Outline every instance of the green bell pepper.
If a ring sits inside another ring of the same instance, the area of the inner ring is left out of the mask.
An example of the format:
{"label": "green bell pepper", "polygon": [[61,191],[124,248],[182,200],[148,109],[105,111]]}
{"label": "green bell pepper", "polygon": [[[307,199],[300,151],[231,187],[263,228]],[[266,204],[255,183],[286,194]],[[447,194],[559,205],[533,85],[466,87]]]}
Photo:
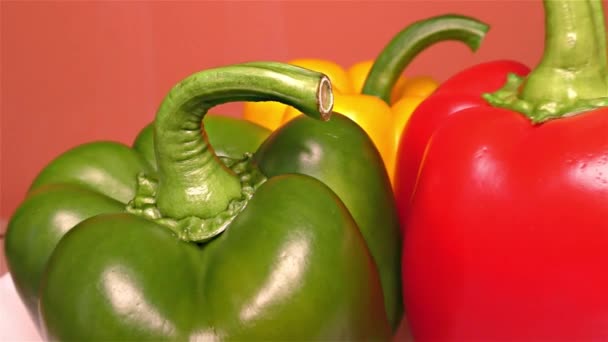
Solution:
{"label": "green bell pepper", "polygon": [[[159,339],[388,339],[401,314],[399,300],[392,312],[384,306],[399,295],[387,292],[386,278],[399,284],[398,263],[397,226],[392,226],[394,211],[389,182],[377,150],[357,125],[336,115],[328,122],[298,120],[291,135],[276,130],[253,158],[248,154],[241,159],[216,156],[200,123],[209,107],[231,101],[273,100],[292,105],[311,117],[329,119],[332,103],[329,80],[321,74],[281,63],[248,63],[208,70],[192,75],[174,87],[162,103],[155,120],[153,141],[155,158],[117,143],[101,142],[79,146],[51,162],[35,180],[30,193],[9,222],[6,240],[7,260],[19,293],[49,339],[110,340]],[[280,142],[299,135],[305,141],[291,150],[276,145],[296,142]],[[397,253],[393,277],[381,276],[394,265],[381,246]],[[300,158],[284,169],[276,163],[290,155]],[[347,164],[337,164],[336,170],[325,170],[326,166],[347,160],[345,153],[354,153]],[[372,193],[368,200],[381,207],[375,211],[360,199]],[[151,151],[144,142],[136,149]],[[363,207],[361,214],[355,213],[357,206]],[[372,222],[378,216],[384,220]]]}

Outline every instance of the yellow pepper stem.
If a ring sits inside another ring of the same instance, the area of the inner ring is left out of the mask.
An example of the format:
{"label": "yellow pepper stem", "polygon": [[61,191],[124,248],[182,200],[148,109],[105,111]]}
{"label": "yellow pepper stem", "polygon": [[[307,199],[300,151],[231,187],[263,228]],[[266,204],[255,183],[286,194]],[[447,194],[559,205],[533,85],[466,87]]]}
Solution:
{"label": "yellow pepper stem", "polygon": [[476,51],[489,28],[486,24],[473,18],[457,15],[443,15],[416,22],[407,27],[396,35],[380,53],[376,59],[367,78],[362,91],[365,94],[377,96],[389,104],[391,92],[400,75],[407,66],[421,51],[438,42],[454,40],[465,43],[471,50]]}

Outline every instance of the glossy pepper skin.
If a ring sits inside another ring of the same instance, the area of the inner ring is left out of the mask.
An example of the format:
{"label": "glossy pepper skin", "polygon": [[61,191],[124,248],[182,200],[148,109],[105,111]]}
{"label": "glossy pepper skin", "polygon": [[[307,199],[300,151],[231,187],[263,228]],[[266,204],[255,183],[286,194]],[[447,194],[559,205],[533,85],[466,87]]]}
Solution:
{"label": "glossy pepper skin", "polygon": [[[273,133],[261,146],[254,157],[263,173],[269,176],[294,173],[306,174],[323,181],[340,197],[358,224],[378,268],[382,283],[385,307],[393,329],[397,329],[403,315],[400,268],[401,241],[395,203],[388,178],[380,156],[368,137],[357,124],[348,118],[334,112],[331,118],[328,122],[319,122],[306,117],[298,117]],[[370,168],[364,165],[375,165]]]}
{"label": "glossy pepper skin", "polygon": [[[456,15],[443,15],[414,22],[395,35],[379,54],[372,64],[364,63],[353,66],[347,74],[352,77],[353,86],[359,92],[353,93],[336,92],[334,111],[349,117],[363,128],[375,144],[382,156],[390,178],[393,184],[395,158],[399,141],[404,127],[411,113],[421,101],[434,91],[435,83],[427,77],[404,79],[402,75],[407,66],[418,54],[436,43],[446,41],[458,41],[465,44],[475,52],[488,29],[487,25],[473,18]],[[294,107],[286,109],[283,123],[300,114]],[[369,68],[366,74],[362,75],[365,68]],[[340,75],[332,69],[333,74]],[[335,77],[341,80],[345,77]],[[323,72],[322,68],[316,70]],[[364,84],[360,84],[362,78]]]}
{"label": "glossy pepper skin", "polygon": [[485,101],[482,96],[484,93],[499,90],[504,84],[508,74],[511,73],[523,76],[527,75],[530,69],[517,61],[501,60],[488,62],[471,67],[453,76],[440,85],[426,100],[422,101],[412,113],[405,126],[399,142],[396,156],[395,169],[394,188],[402,229],[406,229],[407,217],[411,209],[411,201],[421,163],[428,143],[436,129],[450,116],[467,108],[485,105]]}
{"label": "glossy pepper skin", "polygon": [[[418,341],[504,340],[587,341],[608,339],[608,305],[606,265],[608,261],[608,138],[608,98],[606,46],[602,4],[598,1],[545,1],[546,17],[545,53],[540,64],[525,77],[507,76],[507,72],[526,74],[528,68],[513,62],[490,63],[465,71],[451,80],[451,86],[460,82],[463,95],[430,97],[414,114],[412,124],[426,106],[436,105],[435,127],[428,139],[420,165],[405,229],[403,256],[404,297],[413,336]],[[497,79],[508,83],[498,91]]]}
{"label": "glossy pepper skin", "polygon": [[[392,330],[385,312],[381,283],[375,263],[357,224],[341,200],[327,185],[315,178],[300,174],[263,175],[249,155],[242,159],[218,158],[201,128],[201,122],[207,110],[215,105],[236,99],[282,101],[298,107],[311,116],[327,121],[332,107],[331,85],[325,75],[279,63],[257,62],[206,70],[188,77],[173,88],[159,108],[154,125],[154,141],[157,170],[152,172],[141,154],[121,145],[109,153],[86,149],[97,145],[85,145],[75,149],[91,159],[71,160],[76,164],[50,181],[39,182],[11,220],[7,233],[6,248],[10,268],[19,292],[32,311],[40,313],[40,324],[46,338],[54,340],[177,340],[199,339],[226,340],[262,339],[273,340],[387,340]],[[32,249],[40,241],[34,237],[55,235],[60,240],[43,255]],[[115,183],[111,168],[124,171],[125,179],[137,179],[137,185]],[[65,161],[71,150],[51,163],[42,173]],[[125,200],[114,199],[116,193],[126,196],[130,191],[135,194]],[[31,264],[41,265],[42,272],[35,274]],[[99,184],[100,175],[108,176],[106,184]]]}

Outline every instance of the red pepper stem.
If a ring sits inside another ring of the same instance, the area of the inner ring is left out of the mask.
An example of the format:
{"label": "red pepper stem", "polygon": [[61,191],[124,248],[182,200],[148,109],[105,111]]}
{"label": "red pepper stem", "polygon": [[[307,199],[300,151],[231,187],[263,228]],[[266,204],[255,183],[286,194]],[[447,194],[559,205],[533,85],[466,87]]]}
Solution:
{"label": "red pepper stem", "polygon": [[240,179],[218,159],[209,143],[202,126],[202,120],[208,109],[219,104],[234,101],[278,101],[295,107],[307,115],[319,119],[328,120],[333,106],[333,98],[330,80],[323,74],[298,67],[276,62],[256,62],[227,66],[203,71],[188,77],[175,86],[164,99],[157,113],[155,124],[155,145],[159,177],[156,198],[156,204],[162,216],[177,219],[188,217],[207,218],[216,216],[227,208],[231,202],[243,198]]}
{"label": "red pepper stem", "polygon": [[[592,13],[594,16],[594,26],[596,30],[596,40],[599,45],[598,52],[602,54],[599,58],[601,63],[603,64],[601,67],[602,70],[608,70],[608,59],[606,49],[606,35],[604,17],[604,12],[602,2],[602,0],[591,0],[590,3]],[[606,72],[606,78],[608,78],[608,72]]]}
{"label": "red pepper stem", "polygon": [[476,51],[489,28],[486,24],[473,18],[457,15],[442,15],[413,23],[398,33],[386,46],[377,57],[364,84],[362,93],[377,96],[389,104],[391,91],[400,76],[412,60],[422,51],[436,43],[444,41],[459,41],[467,45],[472,51]]}
{"label": "red pepper stem", "polygon": [[541,123],[551,119],[576,115],[596,108],[608,106],[608,62],[606,48],[606,36],[602,0],[544,0],[546,30],[545,35],[545,50],[540,64],[525,78],[510,74],[507,82],[503,88],[491,94],[484,94],[484,98],[492,105],[518,111],[525,115],[534,123]]}
{"label": "red pepper stem", "polygon": [[541,62],[529,75],[520,96],[524,101],[569,104],[579,100],[600,98],[608,96],[608,86],[607,82],[605,29],[602,5],[600,0],[586,0],[566,1],[544,0],[546,18],[545,49]]}

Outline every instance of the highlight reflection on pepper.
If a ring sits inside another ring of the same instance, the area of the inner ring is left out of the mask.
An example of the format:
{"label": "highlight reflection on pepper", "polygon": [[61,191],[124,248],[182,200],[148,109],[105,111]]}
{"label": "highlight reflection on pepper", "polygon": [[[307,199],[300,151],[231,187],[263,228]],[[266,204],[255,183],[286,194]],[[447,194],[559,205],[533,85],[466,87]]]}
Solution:
{"label": "highlight reflection on pepper", "polygon": [[306,271],[309,248],[309,242],[305,239],[295,239],[289,241],[278,254],[278,259],[273,269],[266,282],[252,300],[251,302],[245,304],[240,314],[241,320],[248,321],[256,318],[258,315],[275,301],[280,300],[286,297],[291,293],[297,290],[298,286],[301,282],[302,277]]}
{"label": "highlight reflection on pepper", "polygon": [[175,329],[174,325],[147,301],[145,295],[141,292],[142,288],[134,279],[131,275],[129,271],[120,266],[114,266],[107,269],[102,276],[102,282],[104,291],[114,311],[130,324],[135,324],[140,325],[143,329],[154,331],[159,335],[168,336],[173,336]]}

